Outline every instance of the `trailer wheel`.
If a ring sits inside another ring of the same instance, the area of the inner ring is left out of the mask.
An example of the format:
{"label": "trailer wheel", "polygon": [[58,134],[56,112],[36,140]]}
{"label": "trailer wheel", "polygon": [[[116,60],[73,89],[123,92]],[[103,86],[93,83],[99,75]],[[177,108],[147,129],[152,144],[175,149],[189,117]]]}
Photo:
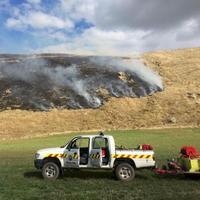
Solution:
{"label": "trailer wheel", "polygon": [[52,162],[49,162],[45,163],[42,169],[42,174],[45,180],[46,179],[51,180],[55,180],[59,177],[60,173],[60,171],[59,167],[56,163]]}
{"label": "trailer wheel", "polygon": [[117,179],[125,182],[133,180],[135,177],[135,172],[133,167],[128,163],[122,163],[118,165],[115,170],[115,174]]}

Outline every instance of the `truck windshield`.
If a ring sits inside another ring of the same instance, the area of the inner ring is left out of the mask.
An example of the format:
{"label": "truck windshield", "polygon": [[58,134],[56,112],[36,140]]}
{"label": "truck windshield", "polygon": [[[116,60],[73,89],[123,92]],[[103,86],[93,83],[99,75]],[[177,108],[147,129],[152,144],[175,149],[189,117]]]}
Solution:
{"label": "truck windshield", "polygon": [[69,142],[68,142],[63,145],[59,147],[62,148],[63,148],[69,144]]}
{"label": "truck windshield", "polygon": [[63,148],[67,146],[75,140],[78,138],[76,137],[66,143],[63,145],[59,147],[62,148]]}

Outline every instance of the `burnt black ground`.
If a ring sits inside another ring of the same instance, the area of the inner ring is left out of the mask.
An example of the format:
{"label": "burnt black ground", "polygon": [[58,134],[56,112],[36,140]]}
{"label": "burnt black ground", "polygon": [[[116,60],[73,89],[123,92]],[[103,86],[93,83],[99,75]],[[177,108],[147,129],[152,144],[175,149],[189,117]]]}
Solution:
{"label": "burnt black ground", "polygon": [[[153,93],[161,90],[162,89],[155,85],[151,85],[132,71],[127,69],[117,69],[108,64],[103,65],[92,61],[97,57],[76,56],[61,54],[45,54],[32,56],[22,55],[8,55],[2,54],[0,57],[0,110],[11,109],[37,110],[46,111],[53,108],[57,108],[61,109],[66,108],[70,109],[89,108],[97,108],[104,104],[110,97],[141,97],[154,94]],[[109,60],[114,58],[108,57]]]}

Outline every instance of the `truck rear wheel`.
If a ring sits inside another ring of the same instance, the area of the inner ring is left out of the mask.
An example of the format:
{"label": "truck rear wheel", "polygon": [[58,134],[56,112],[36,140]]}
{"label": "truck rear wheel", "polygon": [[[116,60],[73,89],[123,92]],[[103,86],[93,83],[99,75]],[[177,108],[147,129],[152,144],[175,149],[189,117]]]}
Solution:
{"label": "truck rear wheel", "polygon": [[115,170],[115,174],[117,179],[123,181],[129,181],[133,180],[135,176],[135,172],[133,167],[128,163],[122,163],[118,165]]}
{"label": "truck rear wheel", "polygon": [[45,163],[42,169],[42,174],[44,178],[50,180],[54,180],[58,178],[60,174],[60,170],[58,165],[56,163],[52,162],[48,162],[46,163]]}

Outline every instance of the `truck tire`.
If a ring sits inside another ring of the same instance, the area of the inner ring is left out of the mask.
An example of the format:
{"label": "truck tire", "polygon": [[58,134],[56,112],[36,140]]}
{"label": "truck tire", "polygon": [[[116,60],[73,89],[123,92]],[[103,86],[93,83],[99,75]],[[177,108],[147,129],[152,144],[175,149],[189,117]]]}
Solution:
{"label": "truck tire", "polygon": [[122,163],[118,165],[117,166],[115,169],[115,174],[117,179],[125,182],[133,180],[135,176],[135,172],[133,167],[128,163]]}
{"label": "truck tire", "polygon": [[44,178],[44,179],[51,180],[55,180],[59,177],[60,173],[60,171],[59,167],[56,163],[52,162],[49,162],[45,163],[42,169],[42,174]]}

